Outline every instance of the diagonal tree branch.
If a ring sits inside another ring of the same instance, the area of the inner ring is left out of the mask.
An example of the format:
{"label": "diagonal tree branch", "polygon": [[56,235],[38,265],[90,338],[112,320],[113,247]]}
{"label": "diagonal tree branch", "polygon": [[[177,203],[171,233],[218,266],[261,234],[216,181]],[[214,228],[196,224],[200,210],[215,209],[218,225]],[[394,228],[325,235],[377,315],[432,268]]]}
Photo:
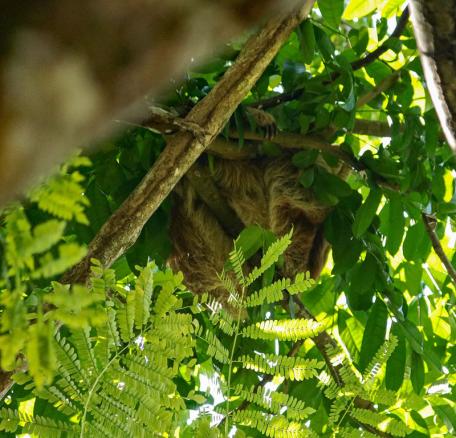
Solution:
{"label": "diagonal tree branch", "polygon": [[436,226],[435,218],[425,213],[422,213],[422,218],[427,232],[431,241],[434,251],[441,261],[446,270],[451,279],[456,286],[456,270],[449,259],[445,253],[438,237],[435,231],[435,224]]}
{"label": "diagonal tree branch", "polygon": [[272,19],[262,28],[258,34],[250,38],[236,61],[210,93],[192,109],[185,119],[187,123],[199,125],[201,129],[201,135],[196,136],[191,133],[181,131],[172,136],[167,146],[154,165],[138,186],[103,226],[90,244],[87,255],[83,260],[64,276],[63,281],[71,283],[76,282],[85,282],[88,277],[91,257],[99,259],[104,266],[109,266],[135,242],[146,222],[200,155],[220,132],[230,116],[272,60],[276,53],[295,27],[306,17],[313,5],[314,0],[304,0],[300,7]]}

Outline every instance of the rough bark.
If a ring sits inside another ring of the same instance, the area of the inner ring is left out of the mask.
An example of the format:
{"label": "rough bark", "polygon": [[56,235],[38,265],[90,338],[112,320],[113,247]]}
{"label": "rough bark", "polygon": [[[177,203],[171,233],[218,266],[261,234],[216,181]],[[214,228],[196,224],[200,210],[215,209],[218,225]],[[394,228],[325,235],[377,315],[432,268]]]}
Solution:
{"label": "rough bark", "polygon": [[112,128],[109,122],[113,117],[123,117],[126,112],[140,116],[146,105],[138,102],[147,92],[154,96],[174,79],[179,80],[185,68],[209,55],[217,45],[256,24],[261,17],[294,3],[298,0],[283,0],[279,1],[223,0],[212,2],[201,0],[82,0],[77,2],[70,0],[19,0],[3,6],[0,22],[0,205],[15,197],[40,175],[47,172],[74,148],[89,143]]}
{"label": "rough bark", "polygon": [[456,75],[456,0],[412,0],[410,4],[412,21],[428,89],[446,138],[451,148],[456,152],[456,83],[454,79]]}
{"label": "rough bark", "polygon": [[186,117],[186,121],[198,125],[201,129],[201,134],[196,136],[189,132],[181,131],[170,137],[167,146],[152,168],[138,186],[103,226],[90,244],[87,256],[69,272],[65,275],[63,281],[72,283],[77,282],[85,282],[88,277],[91,257],[99,259],[104,266],[109,266],[135,242],[146,222],[195,161],[220,132],[230,116],[263,72],[294,28],[298,24],[307,16],[314,2],[310,0],[304,0],[300,6],[292,11],[273,18],[264,26],[258,34],[250,38],[236,61],[220,81],[203,100],[196,105]]}

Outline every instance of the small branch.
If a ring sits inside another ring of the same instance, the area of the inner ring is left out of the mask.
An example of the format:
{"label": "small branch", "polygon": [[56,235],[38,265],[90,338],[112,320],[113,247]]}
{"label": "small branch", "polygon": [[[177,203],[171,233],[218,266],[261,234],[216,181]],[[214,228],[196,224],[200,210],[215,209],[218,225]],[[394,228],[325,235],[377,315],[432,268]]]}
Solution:
{"label": "small branch", "polygon": [[396,27],[390,37],[376,49],[372,52],[368,54],[364,57],[358,60],[351,63],[352,69],[357,70],[362,68],[368,65],[380,57],[384,53],[388,50],[389,46],[389,41],[394,38],[398,38],[404,31],[408,21],[410,15],[408,5],[404,10],[398,22]]}
{"label": "small branch", "polygon": [[456,270],[448,258],[445,253],[438,237],[435,231],[436,220],[431,216],[425,213],[422,213],[422,218],[427,232],[432,243],[433,248],[436,254],[439,258],[444,266],[448,274],[451,278],[454,284],[456,285]]}
{"label": "small branch", "polygon": [[[363,166],[355,160],[347,153],[342,150],[337,146],[331,144],[316,136],[313,136],[290,133],[280,132],[269,141],[286,149],[315,149],[332,155],[344,162],[352,168],[356,170],[363,170]],[[244,139],[256,141],[264,141],[262,134],[253,132],[244,132]],[[229,135],[234,138],[239,137],[236,132],[232,131]]]}
{"label": "small branch", "polygon": [[385,78],[377,85],[370,91],[362,96],[359,97],[356,104],[356,108],[359,108],[370,102],[382,93],[389,89],[398,79],[400,75],[400,70],[396,70],[390,75]]}
{"label": "small branch", "polygon": [[361,119],[356,119],[354,126],[351,132],[355,134],[366,135],[378,137],[391,137],[391,128],[387,122],[369,120]]}
{"label": "small branch", "polygon": [[229,160],[238,160],[255,158],[258,154],[258,149],[255,145],[245,144],[240,148],[237,142],[230,141],[223,138],[219,136],[209,145],[207,151],[213,154]]}

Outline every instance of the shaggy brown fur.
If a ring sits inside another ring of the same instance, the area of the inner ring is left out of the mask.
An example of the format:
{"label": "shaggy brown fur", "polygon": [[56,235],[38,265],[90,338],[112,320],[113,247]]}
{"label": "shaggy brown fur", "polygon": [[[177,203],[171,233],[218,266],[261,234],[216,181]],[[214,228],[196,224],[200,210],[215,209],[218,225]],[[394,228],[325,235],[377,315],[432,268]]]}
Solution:
{"label": "shaggy brown fur", "polygon": [[[223,196],[245,226],[257,224],[281,236],[293,227],[294,231],[291,245],[285,254],[285,262],[282,275],[293,277],[296,273],[309,271],[314,278],[319,276],[327,257],[328,245],[324,239],[322,231],[322,224],[331,209],[317,201],[310,190],[304,189],[298,182],[299,170],[291,164],[289,155],[279,158],[270,158],[242,161],[217,160],[215,169],[214,180]],[[174,248],[170,263],[174,270],[181,270],[184,274],[187,286],[196,293],[207,292],[225,301],[223,289],[217,275],[222,269],[232,247],[232,236],[228,236],[212,214],[209,208],[198,199],[196,194],[188,182],[182,181],[177,191],[178,198],[175,203],[171,226],[171,237]],[[343,177],[344,168],[335,170]]]}

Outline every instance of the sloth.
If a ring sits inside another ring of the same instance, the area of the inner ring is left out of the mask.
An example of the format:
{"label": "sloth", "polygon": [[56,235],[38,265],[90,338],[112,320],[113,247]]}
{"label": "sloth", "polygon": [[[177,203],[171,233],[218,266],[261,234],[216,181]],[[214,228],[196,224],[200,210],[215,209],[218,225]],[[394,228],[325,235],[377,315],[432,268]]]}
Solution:
{"label": "sloth", "polygon": [[[241,221],[244,226],[257,225],[270,230],[279,237],[293,229],[292,243],[284,254],[284,265],[281,272],[283,276],[293,277],[299,272],[309,272],[314,279],[318,277],[325,263],[329,248],[323,234],[323,223],[330,211],[330,207],[319,202],[309,189],[303,188],[299,183],[299,170],[292,165],[290,155],[277,158],[269,158],[241,161],[217,160],[213,178],[223,197]],[[187,287],[198,295],[206,292],[225,303],[226,293],[218,277],[233,246],[233,236],[229,235],[206,204],[200,199],[189,181],[184,179],[177,188],[170,226],[170,233],[173,249],[169,262],[172,268],[183,272]]]}
{"label": "sloth", "polygon": [[[221,196],[240,220],[243,226],[257,225],[272,231],[278,238],[293,229],[292,243],[284,254],[284,264],[280,274],[292,278],[299,272],[310,272],[311,277],[315,278],[319,276],[327,258],[329,247],[323,235],[323,223],[332,209],[316,198],[310,189],[304,188],[299,182],[300,170],[292,164],[290,154],[285,153],[279,157],[265,157],[246,160],[237,160],[217,159],[212,174],[212,179]],[[176,188],[170,227],[170,233],[173,249],[168,262],[174,270],[183,272],[187,287],[195,294],[207,293],[222,302],[227,302],[227,294],[218,276],[224,265],[233,246],[233,239],[208,206],[200,198],[189,180],[184,178]],[[342,166],[332,171],[342,178],[346,177],[346,168]],[[271,125],[271,118],[262,114],[253,114],[257,119],[260,115],[267,124]],[[268,127],[265,135],[272,136],[276,127]]]}

